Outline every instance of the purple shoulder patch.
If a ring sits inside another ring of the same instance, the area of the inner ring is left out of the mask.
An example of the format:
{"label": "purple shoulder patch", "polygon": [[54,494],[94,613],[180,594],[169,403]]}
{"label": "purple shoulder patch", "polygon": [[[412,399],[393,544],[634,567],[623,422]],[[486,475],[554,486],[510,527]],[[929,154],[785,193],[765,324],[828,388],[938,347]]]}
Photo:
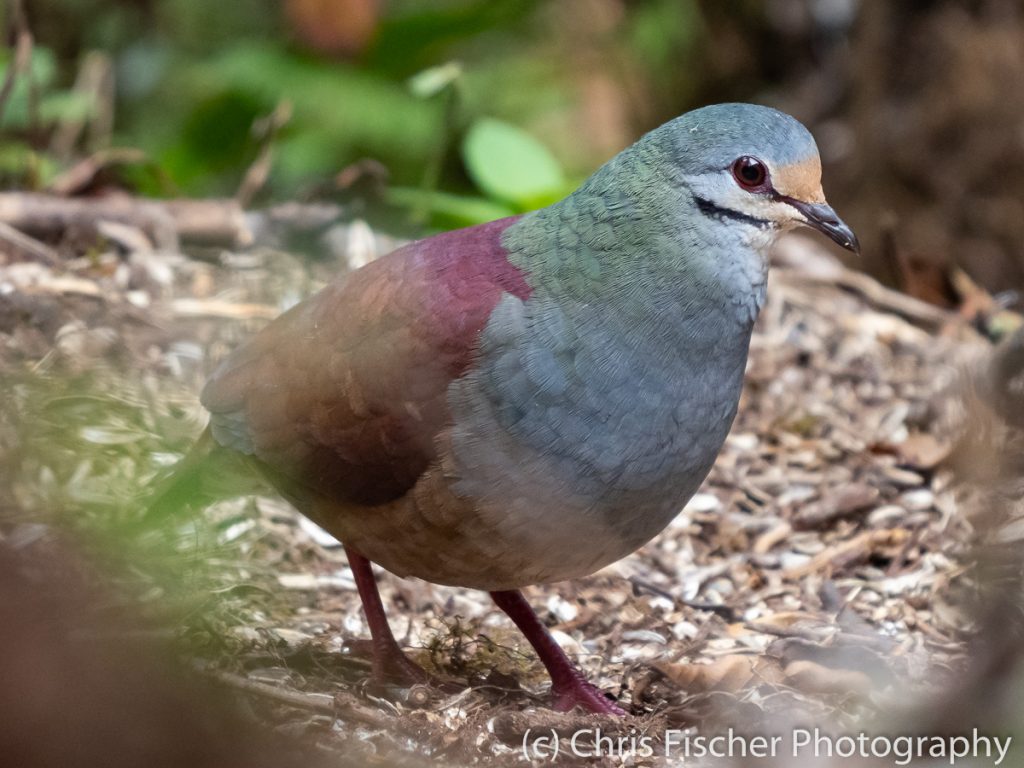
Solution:
{"label": "purple shoulder patch", "polygon": [[523,300],[529,299],[532,291],[523,271],[508,260],[508,254],[501,242],[503,232],[522,217],[518,215],[459,230],[442,233],[406,246],[415,250],[418,257],[440,269],[444,280],[449,283],[456,293],[463,293],[458,283],[475,284],[477,288],[484,289],[483,283],[489,283]]}

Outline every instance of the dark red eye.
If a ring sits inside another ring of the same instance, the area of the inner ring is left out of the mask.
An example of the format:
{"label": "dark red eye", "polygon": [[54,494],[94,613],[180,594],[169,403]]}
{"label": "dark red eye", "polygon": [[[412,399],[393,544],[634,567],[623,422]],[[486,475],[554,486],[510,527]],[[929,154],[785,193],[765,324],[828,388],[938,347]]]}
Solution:
{"label": "dark red eye", "polygon": [[768,172],[765,164],[753,156],[744,156],[737,159],[732,166],[732,172],[737,182],[745,189],[754,191],[764,186],[768,177]]}

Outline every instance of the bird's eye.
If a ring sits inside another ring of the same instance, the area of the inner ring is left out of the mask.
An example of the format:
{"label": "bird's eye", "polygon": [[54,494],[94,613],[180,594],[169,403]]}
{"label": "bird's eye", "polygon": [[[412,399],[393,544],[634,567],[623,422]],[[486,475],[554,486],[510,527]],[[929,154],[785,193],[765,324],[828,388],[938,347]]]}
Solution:
{"label": "bird's eye", "polygon": [[757,191],[763,188],[768,178],[768,172],[764,163],[753,156],[744,156],[737,159],[732,166],[733,175],[739,185],[748,191]]}

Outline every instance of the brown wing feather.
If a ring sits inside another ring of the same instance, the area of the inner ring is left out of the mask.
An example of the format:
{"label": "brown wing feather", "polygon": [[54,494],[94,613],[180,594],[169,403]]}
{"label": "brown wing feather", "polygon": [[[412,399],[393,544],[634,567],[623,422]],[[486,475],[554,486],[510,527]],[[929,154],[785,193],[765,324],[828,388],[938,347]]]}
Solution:
{"label": "brown wing feather", "polygon": [[435,457],[434,438],[449,418],[445,394],[450,382],[471,366],[477,338],[504,291],[524,297],[530,292],[518,270],[507,262],[498,240],[510,219],[410,244],[331,285],[275,320],[223,362],[202,391],[201,402],[211,413],[211,429],[218,443],[255,456],[285,495],[300,504],[310,493],[346,503],[378,504],[403,496]]}

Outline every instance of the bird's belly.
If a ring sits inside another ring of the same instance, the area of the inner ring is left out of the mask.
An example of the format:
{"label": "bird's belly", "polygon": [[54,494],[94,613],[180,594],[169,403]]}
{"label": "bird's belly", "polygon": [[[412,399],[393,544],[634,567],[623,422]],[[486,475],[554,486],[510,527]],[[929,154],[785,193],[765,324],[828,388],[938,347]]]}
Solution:
{"label": "bird's belly", "polygon": [[[697,489],[711,467],[736,413],[746,348],[715,356],[684,348],[636,349],[590,327],[586,338],[573,337],[571,368],[567,374],[557,334],[534,326],[530,335],[543,343],[522,342],[518,333],[488,339],[479,366],[451,384],[448,395],[452,426],[437,439],[439,459],[409,494],[385,508],[360,511],[357,523],[336,532],[340,538],[389,570],[439,583],[495,590],[587,575],[629,554],[661,531]],[[553,314],[544,318],[554,324],[560,319]],[[510,313],[509,324],[523,319]]]}
{"label": "bird's belly", "polygon": [[[491,495],[470,498],[447,474],[440,463],[426,473],[411,493],[396,501],[373,508],[352,508],[327,500],[315,505],[309,516],[354,549],[398,576],[414,576],[434,583],[488,590],[504,590],[585,576],[624,557],[658,533],[678,511],[682,503],[674,493],[640,507],[611,505],[597,513],[579,498],[553,497],[542,482],[512,497]],[[634,518],[628,531],[610,523],[610,512]]]}
{"label": "bird's belly", "polygon": [[516,407],[514,424],[508,421],[509,408],[471,376],[455,385],[463,390],[452,396],[454,423],[450,441],[449,472],[454,496],[472,501],[472,525],[499,544],[492,567],[523,584],[563,580],[591,573],[633,552],[660,532],[698,488],[715,460],[735,415],[742,375],[742,365],[714,374],[715,388],[691,377],[693,373],[666,368],[656,377],[640,368],[623,374],[615,391],[593,391],[584,386],[531,407]]}
{"label": "bird's belly", "polygon": [[505,458],[485,467],[476,453],[472,472],[464,473],[454,485],[456,494],[474,499],[474,516],[516,561],[521,584],[558,581],[589,574],[628,555],[660,533],[697,489],[714,462],[730,420],[724,420],[707,432],[702,446],[694,446],[687,433],[676,433],[678,442],[647,455],[623,455],[619,463],[608,462],[599,472],[576,456],[537,454],[512,445]]}
{"label": "bird's belly", "polygon": [[[613,450],[600,444],[613,438],[603,430],[595,430],[586,443],[558,440],[539,447],[526,438],[495,428],[493,409],[476,409],[474,417],[438,437],[440,457],[405,497],[376,508],[343,508],[328,502],[312,516],[350,546],[399,576],[414,576],[436,583],[492,590],[517,588],[532,584],[558,581],[587,575],[626,556],[658,534],[670,522],[704,479],[725,437],[736,407],[732,405],[707,409],[698,403],[678,404],[691,418],[680,427],[672,414],[660,423],[651,422],[643,408],[631,409],[633,424],[620,427],[619,435],[658,435],[654,440],[626,439]],[[607,457],[598,465],[595,457]]]}

